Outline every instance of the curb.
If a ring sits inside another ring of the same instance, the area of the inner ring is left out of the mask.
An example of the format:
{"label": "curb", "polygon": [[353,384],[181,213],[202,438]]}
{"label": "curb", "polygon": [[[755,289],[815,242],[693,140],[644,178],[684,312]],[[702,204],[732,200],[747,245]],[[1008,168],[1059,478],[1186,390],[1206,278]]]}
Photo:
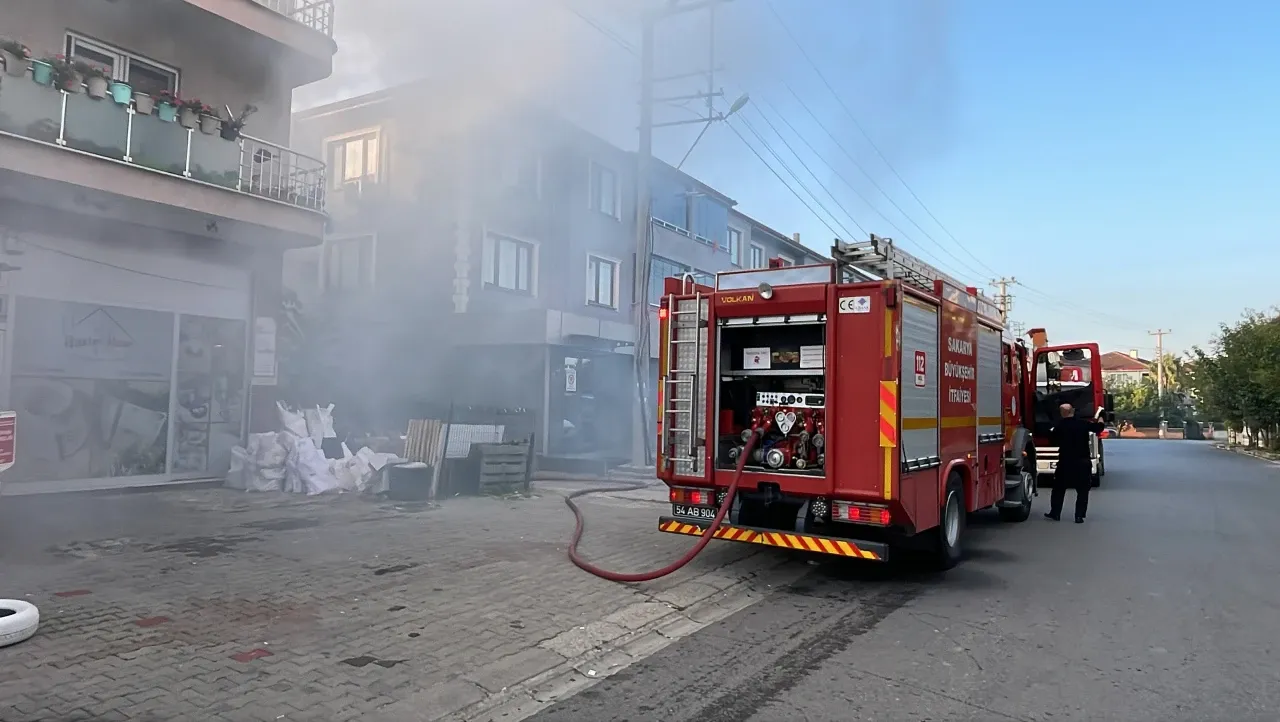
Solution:
{"label": "curb", "polygon": [[1275,455],[1271,455],[1266,452],[1258,452],[1250,450],[1244,447],[1230,446],[1215,443],[1214,447],[1221,450],[1240,455],[1246,456],[1265,461],[1274,465],[1280,465],[1280,456]]}
{"label": "curb", "polygon": [[[577,653],[558,664],[520,680],[467,707],[433,718],[458,722],[519,722],[664,649],[669,645],[762,600],[770,588],[791,584],[812,570],[789,554],[777,555],[760,552],[715,570],[731,572],[743,567],[743,576],[718,591],[703,574],[621,609],[604,618],[567,631],[537,644],[536,648]],[[767,586],[761,577],[769,572]]]}

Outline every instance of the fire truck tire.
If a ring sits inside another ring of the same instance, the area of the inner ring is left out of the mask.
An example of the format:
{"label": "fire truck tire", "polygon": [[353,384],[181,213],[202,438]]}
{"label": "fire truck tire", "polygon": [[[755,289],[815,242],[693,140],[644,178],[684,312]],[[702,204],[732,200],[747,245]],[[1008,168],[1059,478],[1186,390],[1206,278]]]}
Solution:
{"label": "fire truck tire", "polygon": [[34,635],[39,625],[39,612],[35,606],[22,600],[0,599],[0,648],[19,643]]}
{"label": "fire truck tire", "polygon": [[952,473],[949,477],[940,512],[936,546],[936,565],[943,570],[951,569],[957,565],[962,555],[966,516],[963,487],[961,477],[958,473]]}
{"label": "fire truck tire", "polygon": [[1019,523],[1027,521],[1031,514],[1033,503],[1033,496],[1036,483],[1035,472],[1027,470],[1025,466],[1021,472],[1022,486],[1019,492],[1021,496],[1020,505],[1016,507],[999,507],[999,515],[1002,521],[1010,523]]}

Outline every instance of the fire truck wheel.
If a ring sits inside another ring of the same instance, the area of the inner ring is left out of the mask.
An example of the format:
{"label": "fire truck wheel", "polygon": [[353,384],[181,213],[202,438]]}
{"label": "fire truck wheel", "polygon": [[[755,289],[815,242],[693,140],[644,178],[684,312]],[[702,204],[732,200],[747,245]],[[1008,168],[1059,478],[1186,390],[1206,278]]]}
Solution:
{"label": "fire truck wheel", "polygon": [[937,565],[944,570],[953,568],[961,559],[966,516],[961,478],[959,474],[954,473],[949,476],[943,503],[940,512],[940,522],[938,528],[937,551]]}
{"label": "fire truck wheel", "polygon": [[999,516],[1003,522],[1018,523],[1026,521],[1030,516],[1033,503],[1033,495],[1036,482],[1035,474],[1024,467],[1020,474],[1022,482],[1019,492],[1021,496],[1019,507],[999,507]]}

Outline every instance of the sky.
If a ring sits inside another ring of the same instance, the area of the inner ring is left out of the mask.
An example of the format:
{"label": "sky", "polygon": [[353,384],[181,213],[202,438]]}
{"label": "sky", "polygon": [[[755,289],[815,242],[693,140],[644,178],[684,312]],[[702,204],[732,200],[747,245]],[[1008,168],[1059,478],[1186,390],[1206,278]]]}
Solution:
{"label": "sky", "polygon": [[[1270,280],[1280,258],[1280,88],[1280,3],[1240,0],[1217,3],[1084,0],[1067,4],[1000,0],[732,0],[716,13],[716,53],[724,104],[746,92],[752,99],[740,114],[710,127],[682,168],[738,201],[740,210],[823,251],[833,239],[884,235],[974,286],[988,286],[994,277],[1014,277],[1012,320],[1048,329],[1051,342],[1097,340],[1106,349],[1155,354],[1155,329],[1166,329],[1165,351],[1177,353],[1208,344],[1220,323],[1235,321],[1246,308],[1266,309],[1280,301]],[[339,14],[334,78],[298,92],[297,107],[375,89],[438,65],[485,89],[523,87],[597,134],[634,149],[638,33],[634,0],[475,0],[463,10],[444,0],[369,0],[359,15]],[[704,69],[709,51],[707,13],[694,13],[664,22],[657,37],[659,75]],[[675,165],[690,148],[698,127],[658,128],[654,154]],[[689,117],[690,109],[661,104],[658,121]],[[698,89],[682,81],[659,86],[659,94],[682,95]],[[403,33],[402,28],[441,27],[439,38]],[[438,64],[429,53],[453,56]]]}

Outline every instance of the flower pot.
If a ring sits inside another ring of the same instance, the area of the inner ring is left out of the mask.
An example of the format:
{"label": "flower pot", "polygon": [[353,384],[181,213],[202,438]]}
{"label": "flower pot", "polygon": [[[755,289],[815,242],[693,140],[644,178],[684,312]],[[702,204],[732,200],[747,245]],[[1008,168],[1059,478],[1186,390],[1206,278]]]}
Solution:
{"label": "flower pot", "polygon": [[16,55],[4,49],[0,54],[4,62],[6,75],[16,77],[21,77],[25,74],[29,64],[25,58]]}
{"label": "flower pot", "polygon": [[107,79],[99,76],[93,76],[88,79],[86,83],[87,94],[92,98],[97,99],[101,99],[106,97],[108,91],[109,83]]}
{"label": "flower pot", "polygon": [[[168,102],[160,102],[157,106],[157,114],[160,120],[164,122],[176,122],[178,115],[178,107]],[[134,101],[137,102],[137,97]]]}
{"label": "flower pot", "polygon": [[126,83],[115,81],[109,83],[109,90],[114,101],[118,104],[127,106],[132,99],[133,93],[132,88]]}
{"label": "flower pot", "polygon": [[47,86],[52,85],[53,73],[52,65],[44,61],[36,60],[31,63],[33,81],[39,84]]}
{"label": "flower pot", "polygon": [[178,121],[181,126],[190,129],[196,128],[199,124],[199,117],[196,111],[188,108],[184,108],[179,111],[178,117]]}
{"label": "flower pot", "polygon": [[199,119],[199,125],[201,132],[208,135],[212,135],[218,132],[219,119],[216,117],[208,115],[201,115]]}
{"label": "flower pot", "polygon": [[135,108],[135,112],[145,115],[151,115],[155,108],[155,101],[153,97],[145,93],[133,93],[133,99]]}
{"label": "flower pot", "polygon": [[228,141],[237,141],[240,137],[240,128],[229,122],[222,122],[219,133],[221,138]]}
{"label": "flower pot", "polygon": [[83,93],[85,89],[83,76],[79,73],[72,72],[65,78],[61,89],[69,93],[76,94]]}

